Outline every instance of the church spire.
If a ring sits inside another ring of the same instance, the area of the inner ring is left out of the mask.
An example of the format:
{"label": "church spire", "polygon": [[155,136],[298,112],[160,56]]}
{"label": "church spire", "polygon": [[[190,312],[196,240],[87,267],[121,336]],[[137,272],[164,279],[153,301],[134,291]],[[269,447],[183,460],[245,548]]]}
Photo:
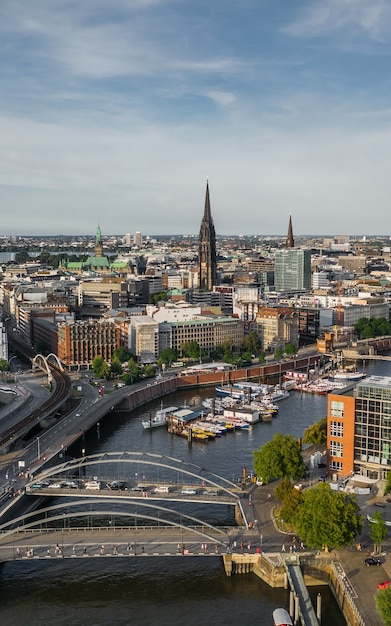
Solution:
{"label": "church spire", "polygon": [[285,245],[286,249],[289,249],[294,248],[294,242],[292,224],[292,218],[290,214],[289,221],[288,232]]}
{"label": "church spire", "polygon": [[211,213],[210,202],[208,179],[207,178],[204,212],[203,218],[201,224],[199,236],[199,288],[202,290],[211,291],[216,283],[217,268],[216,255],[216,238],[214,225]]}
{"label": "church spire", "polygon": [[203,219],[208,221],[212,219],[211,216],[210,202],[209,191],[208,179],[207,177],[206,186],[205,202],[204,209],[204,214]]}
{"label": "church spire", "polygon": [[95,242],[94,251],[94,256],[97,257],[102,257],[103,255],[103,246],[100,225],[98,224],[96,232]]}

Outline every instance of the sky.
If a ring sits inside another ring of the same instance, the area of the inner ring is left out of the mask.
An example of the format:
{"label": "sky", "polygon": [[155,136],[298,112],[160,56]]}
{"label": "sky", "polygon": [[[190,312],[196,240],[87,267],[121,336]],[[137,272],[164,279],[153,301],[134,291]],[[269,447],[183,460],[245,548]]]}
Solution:
{"label": "sky", "polygon": [[99,222],[103,235],[141,232],[146,235],[199,234],[208,178],[212,213],[217,235],[286,235],[290,213],[294,235],[318,234],[391,235],[389,212],[391,157],[391,1],[387,0],[16,0],[0,3],[0,234],[94,234]]}

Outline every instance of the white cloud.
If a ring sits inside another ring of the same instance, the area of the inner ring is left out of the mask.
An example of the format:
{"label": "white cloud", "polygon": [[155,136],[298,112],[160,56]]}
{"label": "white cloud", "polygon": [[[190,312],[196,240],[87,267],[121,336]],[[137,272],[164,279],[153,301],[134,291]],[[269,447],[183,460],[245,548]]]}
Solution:
{"label": "white cloud", "polygon": [[391,32],[391,7],[388,0],[316,0],[308,3],[306,7],[299,10],[297,18],[290,24],[283,27],[282,31],[291,35],[310,39],[319,36],[326,36],[338,34],[347,34],[352,37],[365,35],[372,40],[379,42],[389,39]]}

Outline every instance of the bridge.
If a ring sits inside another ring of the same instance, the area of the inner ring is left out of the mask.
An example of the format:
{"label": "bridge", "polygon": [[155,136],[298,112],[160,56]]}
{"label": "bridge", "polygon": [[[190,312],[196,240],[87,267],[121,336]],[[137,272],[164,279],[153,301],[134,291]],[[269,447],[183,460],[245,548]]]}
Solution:
{"label": "bridge", "polygon": [[[72,459],[40,472],[26,485],[24,499],[39,499],[39,508],[12,519],[7,519],[14,506],[14,499],[3,511],[5,522],[0,525],[0,558],[14,558],[14,552],[10,553],[10,546],[34,542],[49,551],[48,543],[59,544],[58,533],[62,536],[72,534],[72,544],[84,547],[109,543],[116,546],[120,541],[119,533],[128,538],[137,535],[143,545],[154,546],[153,554],[169,553],[172,546],[184,545],[193,546],[193,552],[200,549],[200,545],[213,544],[218,552],[228,550],[232,540],[249,542],[248,533],[254,538],[253,523],[250,519],[249,494],[237,484],[199,466],[173,457],[143,452],[109,452]],[[232,507],[232,525],[213,523],[207,517],[219,507],[225,520],[227,507]]]}

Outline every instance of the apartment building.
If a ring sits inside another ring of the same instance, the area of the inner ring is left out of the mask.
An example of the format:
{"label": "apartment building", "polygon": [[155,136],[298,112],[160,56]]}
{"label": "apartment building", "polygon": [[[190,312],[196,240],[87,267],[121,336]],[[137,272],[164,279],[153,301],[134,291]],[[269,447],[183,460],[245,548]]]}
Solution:
{"label": "apartment building", "polygon": [[283,348],[286,344],[290,343],[298,345],[299,341],[299,316],[296,309],[279,307],[274,308],[270,307],[265,307],[258,310],[256,318],[256,327],[257,333],[261,341],[263,350],[274,349],[277,347]]}
{"label": "apartment building", "polygon": [[328,470],[330,474],[340,477],[356,474],[375,480],[385,478],[387,473],[391,468],[391,377],[379,376],[371,376],[357,384],[354,389],[346,389],[339,393],[333,393],[328,395],[327,429]]}
{"label": "apartment building", "polygon": [[58,325],[58,358],[67,366],[86,366],[90,365],[96,356],[102,356],[105,361],[111,362],[114,350],[120,346],[120,328],[114,324],[113,320],[98,319],[100,320],[89,319],[91,320],[69,323],[63,322]]}
{"label": "apartment building", "polygon": [[151,317],[147,315],[136,315],[129,318],[129,324],[128,347],[131,353],[136,356],[140,364],[147,364],[156,363],[158,357],[159,345],[159,323]]}

